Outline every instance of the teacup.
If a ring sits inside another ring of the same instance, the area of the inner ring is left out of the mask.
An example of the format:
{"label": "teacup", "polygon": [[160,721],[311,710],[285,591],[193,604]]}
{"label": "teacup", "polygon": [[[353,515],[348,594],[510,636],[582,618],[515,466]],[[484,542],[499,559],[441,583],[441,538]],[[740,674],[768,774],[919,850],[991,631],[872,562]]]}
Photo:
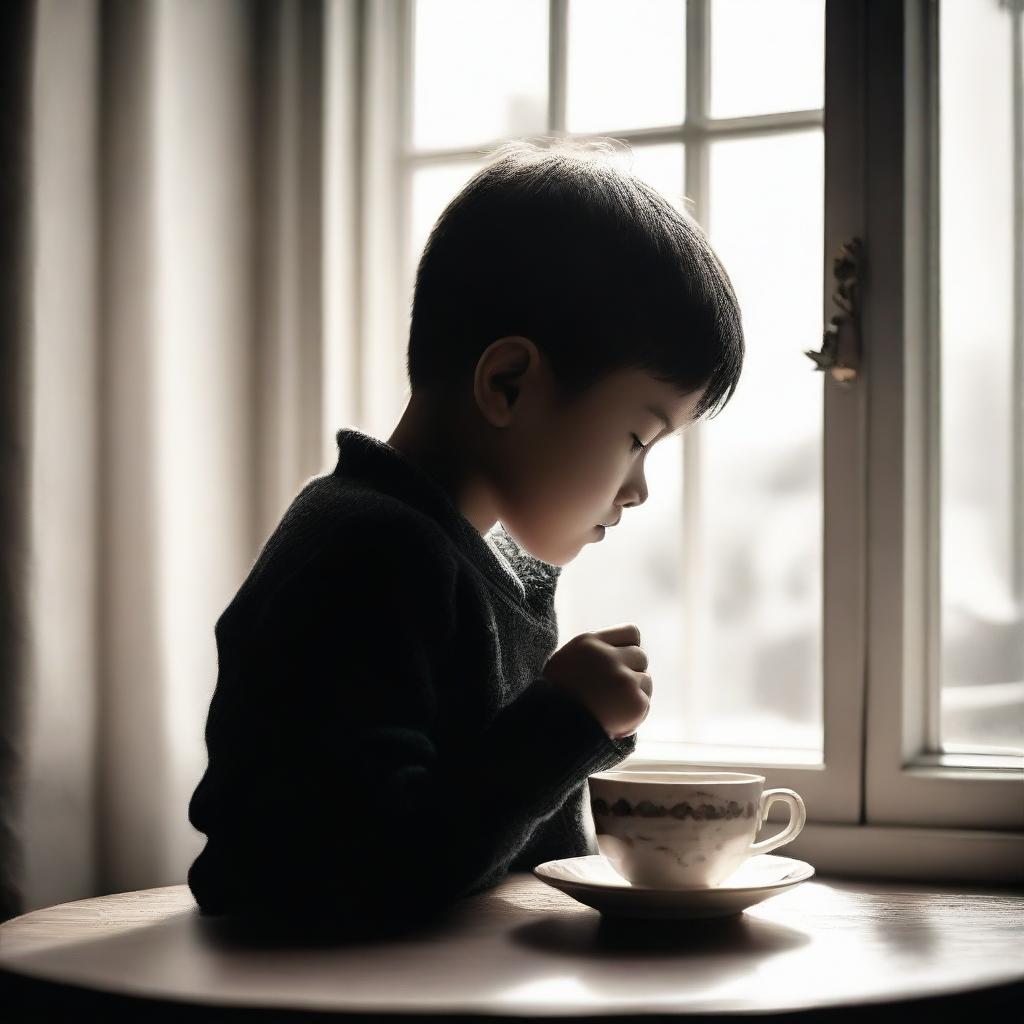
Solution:
{"label": "teacup", "polygon": [[[599,848],[618,874],[636,886],[675,889],[717,887],[752,856],[765,853],[794,840],[807,821],[803,799],[793,790],[781,788],[763,790],[765,776],[735,772],[709,772],[614,770],[592,774],[587,781]],[[791,820],[781,832],[760,842],[753,842],[775,801],[788,803]]]}

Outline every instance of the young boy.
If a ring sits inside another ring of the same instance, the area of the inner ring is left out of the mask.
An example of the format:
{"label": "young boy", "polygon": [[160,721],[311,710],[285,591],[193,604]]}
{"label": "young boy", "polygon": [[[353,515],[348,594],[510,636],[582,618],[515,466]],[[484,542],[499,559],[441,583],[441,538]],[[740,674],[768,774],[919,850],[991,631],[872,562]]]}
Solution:
{"label": "young boy", "polygon": [[696,224],[645,184],[613,166],[608,145],[560,142],[545,150],[529,143],[509,143],[457,194],[434,226],[418,266],[408,352],[411,400],[387,444],[351,428],[337,431],[339,458],[333,473],[310,480],[293,501],[215,629],[220,669],[205,731],[210,761],[189,805],[189,820],[209,838],[187,879],[203,913],[354,924],[422,918],[497,882],[509,870],[528,870],[543,860],[598,853],[585,796],[588,775],[618,765],[636,746],[635,731],[648,713],[653,688],[638,627],[626,624],[577,636],[558,650],[553,596],[560,569],[648,497],[642,464],[651,445],[732,398],[745,350],[738,306],[728,277]]}

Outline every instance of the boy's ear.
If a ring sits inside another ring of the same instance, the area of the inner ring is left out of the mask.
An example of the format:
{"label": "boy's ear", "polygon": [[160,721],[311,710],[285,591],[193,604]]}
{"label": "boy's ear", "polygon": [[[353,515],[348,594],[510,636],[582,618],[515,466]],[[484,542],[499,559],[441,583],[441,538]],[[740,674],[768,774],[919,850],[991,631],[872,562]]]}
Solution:
{"label": "boy's ear", "polygon": [[499,427],[507,426],[514,416],[517,402],[523,387],[536,372],[540,361],[540,354],[535,344],[530,339],[518,336],[509,336],[493,341],[479,357],[474,376],[474,398],[481,413],[490,424]]}

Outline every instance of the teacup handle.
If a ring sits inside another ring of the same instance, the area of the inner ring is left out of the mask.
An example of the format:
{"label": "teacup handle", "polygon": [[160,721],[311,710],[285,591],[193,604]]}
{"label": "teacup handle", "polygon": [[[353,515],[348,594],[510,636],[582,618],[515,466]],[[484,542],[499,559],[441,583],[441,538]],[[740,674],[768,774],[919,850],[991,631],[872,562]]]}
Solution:
{"label": "teacup handle", "polygon": [[762,824],[767,818],[771,805],[778,800],[784,802],[790,807],[790,819],[785,829],[773,836],[760,842],[752,843],[749,849],[750,855],[762,854],[792,841],[800,832],[806,823],[806,809],[801,797],[795,791],[785,788],[777,788],[764,791],[761,795],[759,805],[759,820]]}

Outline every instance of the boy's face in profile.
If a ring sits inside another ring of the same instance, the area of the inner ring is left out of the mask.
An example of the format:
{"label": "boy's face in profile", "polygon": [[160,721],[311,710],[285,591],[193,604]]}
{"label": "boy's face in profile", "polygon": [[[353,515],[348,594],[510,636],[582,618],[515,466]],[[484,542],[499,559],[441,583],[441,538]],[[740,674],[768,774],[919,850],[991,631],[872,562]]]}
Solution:
{"label": "boy's face in profile", "polygon": [[512,536],[532,555],[556,566],[570,562],[586,544],[601,540],[605,532],[632,508],[643,503],[648,495],[644,469],[646,454],[656,442],[688,425],[704,389],[686,396],[646,372],[634,369],[617,371],[597,383],[581,397],[566,407],[554,395],[549,371],[542,360],[532,379],[528,373],[515,405],[519,407],[499,439],[498,519]]}

